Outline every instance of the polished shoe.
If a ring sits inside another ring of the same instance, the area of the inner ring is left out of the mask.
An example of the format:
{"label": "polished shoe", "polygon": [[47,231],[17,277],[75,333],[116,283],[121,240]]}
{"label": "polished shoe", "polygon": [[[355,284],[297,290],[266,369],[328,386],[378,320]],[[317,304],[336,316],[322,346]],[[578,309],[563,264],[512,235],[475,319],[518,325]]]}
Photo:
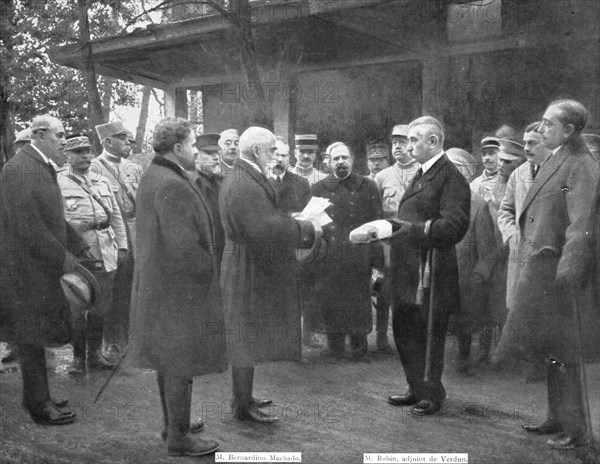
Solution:
{"label": "polished shoe", "polygon": [[276,422],[279,420],[277,416],[268,414],[264,412],[252,401],[246,408],[236,405],[232,405],[232,412],[235,419],[239,421],[251,421],[264,424],[271,424]]}
{"label": "polished shoe", "polygon": [[8,352],[6,356],[5,356],[1,359],[1,363],[6,364],[16,362],[18,359],[17,355],[15,350],[12,350]]}
{"label": "polished shoe", "polygon": [[112,362],[105,357],[99,352],[95,352],[97,353],[88,356],[88,365],[89,369],[96,370],[111,370],[115,368],[116,364]]}
{"label": "polished shoe", "polygon": [[560,424],[554,421],[546,420],[540,424],[523,424],[522,428],[528,432],[538,434],[538,435],[553,434],[561,432],[562,428]]}
{"label": "polished shoe", "polygon": [[439,403],[426,400],[421,400],[411,409],[411,413],[418,416],[432,415],[441,409],[441,404]]}
{"label": "polished shoe", "polygon": [[[198,418],[198,420],[194,422],[190,423],[190,426],[189,433],[193,434],[202,432],[205,428],[205,424],[203,420],[204,419]],[[164,442],[167,439],[168,433],[166,429],[163,429],[161,433],[161,437]]]}
{"label": "polished shoe", "polygon": [[551,448],[559,450],[571,450],[584,444],[581,437],[575,437],[560,433],[557,437],[555,437],[547,440],[547,443]]}
{"label": "polished shoe", "polygon": [[73,360],[68,370],[69,375],[76,376],[86,375],[86,370],[85,361],[81,358],[73,358]]}
{"label": "polished shoe", "polygon": [[394,406],[409,406],[414,405],[418,403],[418,398],[411,393],[409,393],[402,395],[393,395],[388,398],[388,403]]}
{"label": "polished shoe", "polygon": [[31,418],[37,423],[43,425],[66,425],[74,423],[76,418],[76,414],[69,411],[63,411],[50,400],[49,399],[42,407],[29,410]]}
{"label": "polished shoe", "polygon": [[258,398],[260,399],[254,398],[252,400],[256,405],[259,408],[263,408],[272,404],[272,400],[270,399],[264,399]]}
{"label": "polished shoe", "polygon": [[113,344],[113,345],[108,346],[105,350],[104,356],[111,362],[115,363],[120,359],[122,355],[121,351],[117,345]]}
{"label": "polished shoe", "polygon": [[180,443],[174,445],[170,444],[167,450],[169,456],[189,456],[191,457],[207,455],[216,452],[219,448],[219,444],[215,441],[202,439],[197,437],[193,437],[187,434]]}
{"label": "polished shoe", "polygon": [[67,407],[68,405],[68,400],[64,399],[65,400],[51,400],[55,406],[61,409]]}

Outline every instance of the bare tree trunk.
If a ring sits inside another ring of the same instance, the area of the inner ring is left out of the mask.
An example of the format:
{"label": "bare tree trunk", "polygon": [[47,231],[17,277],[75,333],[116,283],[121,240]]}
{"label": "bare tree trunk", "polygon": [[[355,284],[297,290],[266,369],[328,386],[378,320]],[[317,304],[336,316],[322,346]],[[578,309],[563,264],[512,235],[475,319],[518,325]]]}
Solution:
{"label": "bare tree trunk", "polygon": [[[90,121],[92,126],[96,126],[105,122],[102,108],[102,104],[98,88],[90,41],[89,23],[88,12],[91,0],[78,0],[79,12],[79,39],[84,67],[83,71],[88,101],[88,112]],[[101,148],[100,142],[97,138],[95,130],[93,134],[95,148],[100,152]]]}
{"label": "bare tree trunk", "polygon": [[230,0],[229,4],[230,20],[234,26],[235,32],[240,50],[242,63],[245,74],[249,92],[262,92],[259,96],[258,101],[253,107],[254,113],[254,124],[262,125],[273,128],[273,115],[265,97],[259,71],[257,56],[251,26],[251,8],[249,0]]}
{"label": "bare tree trunk", "polygon": [[12,69],[13,55],[13,42],[14,6],[12,0],[5,0],[0,12],[0,40],[5,44],[0,51],[0,168],[9,157],[10,159],[14,136],[12,122],[12,105],[9,100],[10,77],[6,70]]}
{"label": "bare tree trunk", "polygon": [[146,85],[142,90],[142,98],[140,114],[135,138],[136,140],[136,145],[134,148],[134,153],[142,153],[142,147],[146,130],[146,126],[148,118],[150,97],[152,93],[152,88]]}

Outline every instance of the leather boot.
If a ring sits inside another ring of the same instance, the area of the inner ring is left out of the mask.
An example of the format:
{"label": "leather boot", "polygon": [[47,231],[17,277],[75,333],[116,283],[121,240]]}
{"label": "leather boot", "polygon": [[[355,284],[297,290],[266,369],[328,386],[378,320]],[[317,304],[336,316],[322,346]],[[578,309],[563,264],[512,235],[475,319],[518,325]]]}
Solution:
{"label": "leather boot", "polygon": [[190,404],[189,399],[190,383],[190,379],[186,377],[164,376],[164,396],[167,409],[167,451],[170,456],[200,456],[213,453],[218,450],[219,446],[217,442],[210,440],[204,440],[194,436],[190,432]]}
{"label": "leather boot", "polygon": [[[166,441],[168,434],[168,414],[164,390],[164,379],[159,373],[157,376],[162,411],[163,413],[163,428],[161,432],[161,437],[163,441]],[[204,421],[200,418],[195,422],[190,423],[190,433],[198,433],[204,430]],[[190,378],[189,382],[188,395],[190,405],[189,407],[191,411],[191,406],[192,388],[193,382]]]}
{"label": "leather boot", "polygon": [[277,417],[266,413],[262,411],[252,397],[254,369],[254,367],[232,367],[232,382],[233,396],[231,404],[231,408],[234,419],[241,421],[247,420],[265,424],[270,424],[279,421]]}

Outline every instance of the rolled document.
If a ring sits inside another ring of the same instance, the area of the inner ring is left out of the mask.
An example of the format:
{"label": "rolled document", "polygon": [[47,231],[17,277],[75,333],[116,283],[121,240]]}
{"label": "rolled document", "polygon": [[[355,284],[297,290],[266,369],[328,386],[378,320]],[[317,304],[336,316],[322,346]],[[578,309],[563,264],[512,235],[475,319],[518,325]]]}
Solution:
{"label": "rolled document", "polygon": [[392,233],[392,224],[386,220],[377,220],[363,224],[350,232],[349,237],[350,241],[355,244],[366,243],[391,237]]}

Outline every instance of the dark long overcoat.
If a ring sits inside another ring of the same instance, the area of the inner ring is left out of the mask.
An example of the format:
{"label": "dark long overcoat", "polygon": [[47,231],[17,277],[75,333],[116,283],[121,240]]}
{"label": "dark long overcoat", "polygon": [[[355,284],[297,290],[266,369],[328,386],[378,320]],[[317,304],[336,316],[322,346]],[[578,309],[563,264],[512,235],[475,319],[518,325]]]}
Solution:
{"label": "dark long overcoat", "polygon": [[137,196],[137,238],[138,248],[132,293],[130,344],[133,364],[142,367],[155,369],[165,375],[190,376],[226,370],[226,347],[224,331],[224,320],[219,287],[219,267],[215,246],[213,218],[206,201],[182,169],[170,161],[157,156],[141,179]]}
{"label": "dark long overcoat", "polygon": [[[471,193],[470,223],[466,235],[456,246],[457,262],[458,266],[461,304],[458,312],[454,314],[450,324],[449,331],[455,334],[466,334],[478,329],[489,322],[488,297],[490,286],[489,281],[497,259],[499,252],[494,232],[494,227],[487,203],[476,194]],[[484,280],[480,283],[473,282],[473,277],[476,272]]]}
{"label": "dark long overcoat", "polygon": [[310,248],[314,240],[314,228],[309,222],[298,221],[278,210],[276,193],[266,177],[246,161],[239,159],[234,162],[234,170],[225,177],[219,197],[221,218],[225,230],[226,242],[221,268],[221,285],[227,325],[227,342],[231,364],[238,367],[249,367],[261,361],[299,360],[301,356],[301,333],[299,300],[298,296],[295,248]]}
{"label": "dark long overcoat", "polygon": [[382,218],[383,214],[377,186],[374,181],[358,174],[352,173],[342,181],[332,174],[312,185],[312,195],[329,199],[332,204],[326,211],[334,222],[324,227],[323,236],[327,244],[327,253],[322,261],[317,265],[315,283],[317,301],[322,313],[326,332],[336,333],[369,333],[372,329],[372,320],[370,282],[372,266],[371,253],[372,248],[367,245],[350,243],[349,235],[352,230],[368,222]]}
{"label": "dark long overcoat", "polygon": [[84,242],[65,221],[62,198],[54,169],[46,163],[35,149],[28,145],[7,162],[2,169],[1,186],[1,222],[0,241],[2,253],[0,261],[0,323],[2,339],[22,343],[35,343],[48,346],[64,344],[70,342],[70,310],[61,287],[60,282],[67,250],[76,254],[86,247]]}
{"label": "dark long overcoat", "polygon": [[[598,166],[582,141],[576,139],[562,147],[544,163],[526,195],[521,213],[517,219],[520,234],[519,251],[519,268],[514,297],[514,307],[508,315],[494,358],[499,361],[509,354],[519,358],[542,362],[550,355],[562,363],[577,361],[580,353],[587,360],[597,360],[600,348],[600,315],[595,297],[594,253],[592,211],[596,200],[589,189],[597,184],[599,173]],[[559,284],[564,278],[578,283],[578,288],[573,292]],[[574,316],[574,300],[579,301],[581,325]],[[579,350],[582,342],[583,353]]]}
{"label": "dark long overcoat", "polygon": [[[392,253],[393,283],[391,291],[394,305],[414,305],[419,281],[419,267],[428,249],[435,248],[437,253],[437,264],[432,276],[435,281],[435,288],[433,297],[435,313],[452,313],[460,309],[459,278],[455,246],[465,235],[469,225],[470,205],[470,189],[464,178],[445,155],[427,171],[420,182],[413,182],[406,191],[401,201],[398,214],[399,219],[410,221],[416,225],[414,234],[400,235],[399,239],[393,241]],[[423,232],[424,222],[432,219],[431,231],[426,237]]]}

